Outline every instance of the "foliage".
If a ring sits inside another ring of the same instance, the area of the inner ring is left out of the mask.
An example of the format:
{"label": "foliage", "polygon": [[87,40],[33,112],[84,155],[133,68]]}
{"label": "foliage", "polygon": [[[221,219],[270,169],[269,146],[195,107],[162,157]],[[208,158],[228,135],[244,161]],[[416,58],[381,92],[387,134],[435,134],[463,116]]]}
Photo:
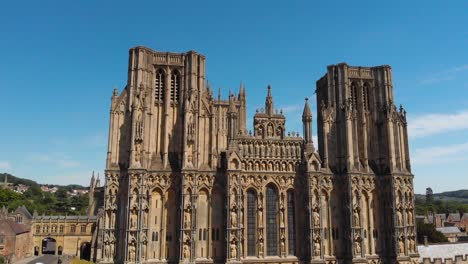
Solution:
{"label": "foliage", "polygon": [[[0,188],[0,207],[4,206],[10,210],[14,210],[20,206],[24,206],[32,213],[36,210],[39,214],[54,215],[78,215],[85,214],[88,204],[88,193],[81,196],[71,196],[67,193],[74,189],[88,189],[80,185],[72,184],[66,186],[52,185],[48,185],[50,188],[55,186],[59,189],[53,194],[49,192],[43,192],[39,184],[34,181],[17,177],[7,173],[0,173],[0,182],[3,182],[6,175],[8,178],[8,182],[14,185],[23,184],[30,187],[24,194],[18,193],[12,190]],[[73,206],[76,210],[71,210]]]}
{"label": "foliage", "polygon": [[[74,215],[87,213],[86,211],[88,204],[88,195],[86,194],[79,196],[69,196],[66,190],[60,189],[54,194],[47,192],[42,192],[40,188],[33,187],[23,194],[7,189],[0,189],[0,207],[4,206],[10,210],[14,210],[20,206],[24,206],[32,213],[36,210],[39,214],[56,215]],[[75,210],[74,210],[70,207],[75,207]]]}
{"label": "foliage", "polygon": [[456,201],[448,200],[435,200],[430,203],[425,202],[421,197],[416,197],[415,201],[416,205],[416,215],[425,215],[427,212],[442,213],[448,214],[457,212],[460,213],[468,212],[468,204]]}
{"label": "foliage", "polygon": [[431,243],[435,243],[448,242],[448,239],[440,232],[436,230],[433,224],[428,224],[424,223],[421,221],[417,221],[417,237],[418,243],[423,244],[424,242],[424,236],[428,236],[428,242]]}
{"label": "foliage", "polygon": [[71,261],[71,264],[94,264],[94,262],[89,261],[82,259],[77,258],[73,258]]}
{"label": "foliage", "polygon": [[5,262],[5,257],[1,255],[0,256],[0,264],[6,263]]}

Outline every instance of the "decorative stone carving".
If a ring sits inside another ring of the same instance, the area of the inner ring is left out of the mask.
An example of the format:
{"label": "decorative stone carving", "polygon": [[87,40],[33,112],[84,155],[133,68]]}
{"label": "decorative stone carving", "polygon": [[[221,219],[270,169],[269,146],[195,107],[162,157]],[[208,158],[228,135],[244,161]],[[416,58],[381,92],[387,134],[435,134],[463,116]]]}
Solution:
{"label": "decorative stone carving", "polygon": [[321,242],[320,237],[316,237],[314,241],[314,256],[320,256],[321,254]]}
{"label": "decorative stone carving", "polygon": [[234,206],[231,210],[230,216],[231,220],[230,218],[231,222],[231,227],[237,227],[237,214],[236,209]]}
{"label": "decorative stone carving", "polygon": [[358,235],[357,235],[354,240],[354,247],[355,255],[361,255],[361,242],[362,240],[360,236]]}
{"label": "decorative stone carving", "polygon": [[400,254],[404,254],[404,240],[403,242],[404,238],[402,237],[400,237],[398,241],[399,251]]}
{"label": "decorative stone carving", "polygon": [[190,250],[189,246],[185,244],[184,246],[183,244],[183,258],[185,259],[189,259],[190,257]]}
{"label": "decorative stone carving", "polygon": [[313,221],[314,227],[320,227],[320,216],[319,214],[315,209],[312,213],[313,217]]}
{"label": "decorative stone carving", "polygon": [[190,204],[187,204],[185,209],[184,210],[184,228],[188,229],[191,228],[191,208]]}
{"label": "decorative stone carving", "polygon": [[353,211],[353,218],[354,226],[359,227],[360,225],[360,219],[359,212],[359,208],[355,208]]}
{"label": "decorative stone carving", "polygon": [[396,214],[398,215],[396,215],[397,219],[397,226],[403,226],[402,214],[400,210],[397,210]]}
{"label": "decorative stone carving", "polygon": [[236,259],[237,257],[237,245],[236,247],[235,243],[231,243],[230,248],[230,254],[232,259]]}
{"label": "decorative stone carving", "polygon": [[136,244],[132,243],[128,246],[129,250],[129,262],[135,262],[136,250],[135,245]]}

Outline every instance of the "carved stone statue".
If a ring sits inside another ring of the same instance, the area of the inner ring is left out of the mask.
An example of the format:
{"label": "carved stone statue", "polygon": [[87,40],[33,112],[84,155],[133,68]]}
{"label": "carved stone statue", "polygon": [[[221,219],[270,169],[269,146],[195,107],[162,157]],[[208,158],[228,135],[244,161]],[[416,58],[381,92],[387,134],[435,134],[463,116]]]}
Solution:
{"label": "carved stone statue", "polygon": [[184,228],[191,228],[191,213],[189,208],[186,208],[184,211]]}
{"label": "carved stone statue", "polygon": [[321,252],[321,248],[320,239],[315,239],[314,244],[314,255],[316,256],[320,256]]}
{"label": "carved stone statue", "polygon": [[132,242],[129,246],[129,262],[134,262],[135,260],[135,255],[136,251],[135,246]]}
{"label": "carved stone statue", "polygon": [[237,214],[234,208],[231,211],[230,218],[231,216],[231,225],[232,227],[236,227],[237,225]]}
{"label": "carved stone statue", "polygon": [[399,244],[399,252],[400,254],[404,254],[404,245],[403,238],[400,238],[398,242]]}
{"label": "carved stone statue", "polygon": [[259,255],[262,256],[263,254],[264,249],[263,238],[261,234],[259,237],[259,245],[258,243],[259,247]]}
{"label": "carved stone statue", "polygon": [[108,242],[105,243],[104,251],[104,255],[106,259],[110,259],[111,254],[110,253],[110,243]]}
{"label": "carved stone statue", "polygon": [[403,224],[402,218],[402,214],[400,210],[397,210],[397,224],[398,226],[402,226]]}
{"label": "carved stone statue", "polygon": [[354,240],[355,253],[356,255],[360,255],[361,253],[361,246],[360,239],[358,238]]}
{"label": "carved stone statue", "polygon": [[356,208],[353,213],[353,217],[354,225],[357,227],[361,226],[360,225],[359,211]]}
{"label": "carved stone statue", "polygon": [[130,224],[131,228],[136,228],[137,226],[137,213],[136,211],[132,211],[131,214]]}
{"label": "carved stone statue", "polygon": [[189,246],[185,244],[183,247],[183,255],[184,259],[186,259],[190,258],[190,251]]}
{"label": "carved stone statue", "polygon": [[236,257],[237,259],[237,248],[235,244],[236,243],[231,243],[230,248],[231,258],[235,259]]}
{"label": "carved stone statue", "polygon": [[409,250],[410,252],[414,252],[415,244],[414,238],[412,236],[409,240]]}
{"label": "carved stone statue", "polygon": [[320,225],[320,216],[318,212],[317,211],[313,211],[313,223],[315,227],[319,227]]}

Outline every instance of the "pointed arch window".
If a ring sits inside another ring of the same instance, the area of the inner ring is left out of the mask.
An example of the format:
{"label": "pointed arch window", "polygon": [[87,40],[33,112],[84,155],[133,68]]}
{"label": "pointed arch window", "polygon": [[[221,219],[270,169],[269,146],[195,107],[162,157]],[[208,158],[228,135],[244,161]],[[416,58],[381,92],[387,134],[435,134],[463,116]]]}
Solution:
{"label": "pointed arch window", "polygon": [[171,77],[171,87],[170,91],[171,99],[172,102],[176,102],[179,100],[180,86],[180,73],[176,70],[172,72]]}
{"label": "pointed arch window", "polygon": [[354,107],[356,107],[358,103],[357,96],[357,84],[354,82],[352,82],[351,85],[351,96],[352,102]]}
{"label": "pointed arch window", "polygon": [[256,225],[257,203],[257,198],[256,194],[253,190],[249,190],[247,193],[247,255],[250,256],[255,256],[256,254],[256,229],[257,223]]}
{"label": "pointed arch window", "polygon": [[295,225],[295,201],[294,192],[292,191],[288,191],[287,194],[287,199],[288,219],[288,254],[291,255],[295,255],[295,244],[296,240]]}
{"label": "pointed arch window", "polygon": [[267,252],[267,256],[278,256],[278,216],[277,218],[278,212],[278,195],[276,189],[270,185],[266,187],[266,221],[267,219],[266,226]]}
{"label": "pointed arch window", "polygon": [[369,84],[366,82],[363,87],[363,103],[365,110],[369,111],[368,110],[370,109],[370,105],[369,88]]}
{"label": "pointed arch window", "polygon": [[156,72],[155,87],[155,100],[156,102],[160,102],[164,100],[164,96],[165,78],[164,70],[160,69]]}

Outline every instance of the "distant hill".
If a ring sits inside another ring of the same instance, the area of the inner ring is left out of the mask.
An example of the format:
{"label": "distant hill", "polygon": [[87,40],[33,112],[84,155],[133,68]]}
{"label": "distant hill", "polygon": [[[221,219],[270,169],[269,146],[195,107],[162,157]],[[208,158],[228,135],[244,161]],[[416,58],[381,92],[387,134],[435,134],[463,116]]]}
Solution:
{"label": "distant hill", "polygon": [[[452,191],[438,193],[434,193],[433,195],[433,199],[435,200],[450,201],[454,201],[462,203],[468,204],[468,190],[464,189],[460,190]],[[416,197],[421,199],[425,199],[425,195],[423,194],[416,194]]]}
{"label": "distant hill", "polygon": [[15,185],[21,184],[32,187],[34,186],[38,186],[40,185],[36,182],[32,180],[28,179],[20,178],[7,173],[0,173],[0,182],[2,182],[2,184],[5,180],[5,177],[7,177],[7,181]]}
{"label": "distant hill", "polygon": [[35,186],[46,185],[50,187],[53,187],[64,188],[68,190],[77,189],[87,189],[90,187],[81,186],[83,185],[73,184],[66,185],[46,184],[39,184],[35,181],[28,179],[17,177],[8,173],[0,173],[0,182],[3,183],[5,179],[6,175],[7,177],[7,181],[12,184],[15,185],[21,184],[32,187]]}

